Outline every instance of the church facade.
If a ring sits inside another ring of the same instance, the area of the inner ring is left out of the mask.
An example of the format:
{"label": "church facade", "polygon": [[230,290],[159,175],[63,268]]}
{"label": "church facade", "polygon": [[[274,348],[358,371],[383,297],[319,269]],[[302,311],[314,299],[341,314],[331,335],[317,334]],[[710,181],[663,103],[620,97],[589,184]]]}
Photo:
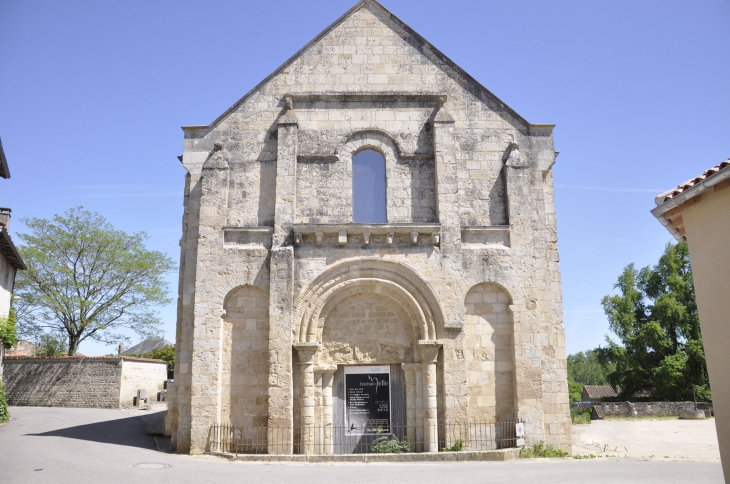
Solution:
{"label": "church facade", "polygon": [[556,158],[551,125],[530,124],[376,1],[362,0],[210,125],[186,127],[182,163],[186,170],[174,384],[169,392],[168,429],[177,452],[209,452],[214,425],[229,425],[243,441],[253,434],[262,453],[336,453],[337,432],[372,433],[374,428],[421,443],[421,451],[436,451],[449,444],[449,429],[466,422],[524,422],[527,444],[541,440],[567,450],[570,444],[570,420],[552,168]]}

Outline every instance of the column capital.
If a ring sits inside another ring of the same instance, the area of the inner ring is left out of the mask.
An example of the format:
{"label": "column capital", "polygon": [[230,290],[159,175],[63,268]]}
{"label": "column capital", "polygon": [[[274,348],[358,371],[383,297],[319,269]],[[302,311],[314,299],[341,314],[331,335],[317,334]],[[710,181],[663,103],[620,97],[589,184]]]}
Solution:
{"label": "column capital", "polygon": [[337,366],[335,365],[325,365],[321,366],[317,366],[313,369],[315,373],[328,374],[332,374],[337,371]]}
{"label": "column capital", "polygon": [[401,366],[404,371],[409,371],[418,370],[422,369],[422,364],[420,363],[401,363]]}
{"label": "column capital", "polygon": [[431,363],[435,363],[437,361],[439,349],[443,346],[443,340],[419,340],[418,345],[421,351],[422,358],[423,362]]}
{"label": "column capital", "polygon": [[297,350],[301,362],[305,363],[307,362],[311,363],[314,356],[320,347],[319,343],[315,342],[300,342],[296,343],[293,343],[293,347]]}

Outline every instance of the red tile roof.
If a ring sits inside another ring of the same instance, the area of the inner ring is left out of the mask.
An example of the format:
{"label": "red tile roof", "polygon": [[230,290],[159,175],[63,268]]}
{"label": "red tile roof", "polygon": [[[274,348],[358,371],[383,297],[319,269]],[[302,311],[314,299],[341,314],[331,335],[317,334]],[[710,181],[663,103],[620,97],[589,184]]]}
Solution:
{"label": "red tile roof", "polygon": [[722,170],[730,167],[730,159],[729,159],[707,170],[701,175],[685,182],[681,184],[674,190],[666,195],[663,201],[665,202],[679,195],[685,191],[693,187]]}

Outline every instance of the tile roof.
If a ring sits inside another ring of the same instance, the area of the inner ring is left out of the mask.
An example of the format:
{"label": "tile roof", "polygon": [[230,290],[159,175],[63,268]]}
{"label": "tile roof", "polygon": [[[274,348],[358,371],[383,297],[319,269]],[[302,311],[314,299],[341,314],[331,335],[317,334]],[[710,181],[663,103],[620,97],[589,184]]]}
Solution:
{"label": "tile roof", "polygon": [[150,353],[155,350],[164,348],[168,346],[172,346],[172,343],[163,338],[150,338],[128,349],[121,354],[124,355],[130,355]]}
{"label": "tile roof", "polygon": [[0,177],[5,178],[10,178],[10,174],[7,162],[4,151],[2,146],[2,142],[0,139]]}
{"label": "tile roof", "polygon": [[16,270],[25,270],[26,266],[11,239],[7,231],[7,227],[0,226],[0,254],[5,257]]}
{"label": "tile roof", "polygon": [[691,179],[679,185],[675,189],[670,192],[664,192],[664,197],[661,201],[665,202],[675,197],[705,180],[730,166],[730,159],[729,159],[707,170],[699,176]]}
{"label": "tile roof", "polygon": [[618,394],[616,390],[612,387],[607,385],[603,386],[589,385],[584,385],[584,391],[589,398],[607,398],[616,397]]}

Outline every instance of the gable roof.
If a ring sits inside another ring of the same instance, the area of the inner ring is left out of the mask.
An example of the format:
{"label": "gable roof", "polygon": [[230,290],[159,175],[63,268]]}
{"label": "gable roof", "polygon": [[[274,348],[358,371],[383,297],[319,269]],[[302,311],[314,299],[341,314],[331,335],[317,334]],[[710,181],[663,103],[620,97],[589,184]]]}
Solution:
{"label": "gable roof", "polygon": [[0,177],[7,179],[10,178],[10,174],[9,169],[3,148],[1,138],[0,140]]}
{"label": "gable roof", "polygon": [[359,10],[369,5],[374,6],[379,9],[403,29],[416,39],[442,61],[468,82],[477,88],[526,127],[533,126],[531,124],[489,90],[467,73],[454,62],[404,22],[383,6],[376,0],[360,0],[357,4],[336,20],[258,84],[217,118],[208,126],[191,126],[183,127],[183,130],[198,130],[202,128],[213,129],[235,111],[262,87],[288,67],[333,30]]}
{"label": "gable roof", "polygon": [[164,348],[168,346],[172,346],[172,343],[163,338],[149,338],[123,352],[122,355],[126,355],[141,354],[149,353],[155,350]]}

